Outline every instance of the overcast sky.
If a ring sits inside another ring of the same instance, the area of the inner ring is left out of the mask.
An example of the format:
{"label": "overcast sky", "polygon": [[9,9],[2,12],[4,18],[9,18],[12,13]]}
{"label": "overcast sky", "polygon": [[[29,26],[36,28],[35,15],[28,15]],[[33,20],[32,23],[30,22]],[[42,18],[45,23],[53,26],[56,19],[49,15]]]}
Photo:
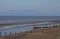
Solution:
{"label": "overcast sky", "polygon": [[[0,15],[12,15],[13,14],[13,15],[16,15],[16,14],[18,15],[39,15],[39,14],[43,16],[43,15],[46,15],[47,16],[48,15],[49,16],[49,15],[60,16],[59,14],[60,14],[60,0],[0,0]],[[17,10],[18,11],[18,10],[20,11],[23,10],[24,13],[21,13],[21,12],[19,14],[16,13],[14,14],[14,12]],[[9,13],[7,14],[7,13],[1,13],[1,12],[6,12],[6,11],[9,11]],[[28,10],[30,10],[28,13],[26,13]],[[26,12],[24,10],[27,10]],[[30,14],[29,12],[31,12]],[[41,12],[39,13],[39,12]],[[12,10],[13,10],[13,11]],[[14,10],[15,10],[15,11]],[[32,11],[33,11],[33,12]],[[43,14],[44,13],[44,14]]]}

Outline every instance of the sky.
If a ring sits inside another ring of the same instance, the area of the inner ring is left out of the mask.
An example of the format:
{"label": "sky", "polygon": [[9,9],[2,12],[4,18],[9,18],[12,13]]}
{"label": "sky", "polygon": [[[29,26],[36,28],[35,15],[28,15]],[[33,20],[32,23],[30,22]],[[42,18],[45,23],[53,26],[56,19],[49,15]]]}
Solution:
{"label": "sky", "polygon": [[60,15],[60,0],[0,0],[0,15],[16,15],[19,16],[17,15],[21,16],[19,15],[27,16],[25,15],[32,16],[60,16],[59,13]]}

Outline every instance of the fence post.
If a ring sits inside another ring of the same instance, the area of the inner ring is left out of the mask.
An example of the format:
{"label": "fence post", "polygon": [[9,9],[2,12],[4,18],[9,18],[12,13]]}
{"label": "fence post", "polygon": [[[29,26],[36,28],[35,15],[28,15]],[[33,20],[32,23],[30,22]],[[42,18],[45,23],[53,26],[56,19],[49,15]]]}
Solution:
{"label": "fence post", "polygon": [[54,28],[54,23],[53,26]]}
{"label": "fence post", "polygon": [[53,23],[52,30],[54,28],[54,24]]}
{"label": "fence post", "polygon": [[34,30],[34,26],[33,24],[33,28]]}
{"label": "fence post", "polygon": [[11,36],[11,31],[10,34]]}
{"label": "fence post", "polygon": [[47,29],[47,25],[46,23],[46,27]]}
{"label": "fence post", "polygon": [[57,28],[57,23],[56,26]]}
{"label": "fence post", "polygon": [[16,30],[14,33],[16,36],[15,38],[17,39],[17,34]]}
{"label": "fence post", "polygon": [[15,33],[16,35],[16,32]]}
{"label": "fence post", "polygon": [[49,27],[50,29],[50,25],[49,23]]}
{"label": "fence post", "polygon": [[44,24],[43,27],[44,29]]}
{"label": "fence post", "polygon": [[5,35],[6,37],[6,33],[5,31]]}
{"label": "fence post", "polygon": [[0,35],[1,37],[1,33],[0,31]]}
{"label": "fence post", "polygon": [[56,26],[57,28],[57,23]]}
{"label": "fence post", "polygon": [[43,27],[41,26],[40,24],[41,28]]}
{"label": "fence post", "polygon": [[31,32],[32,34],[32,29]]}

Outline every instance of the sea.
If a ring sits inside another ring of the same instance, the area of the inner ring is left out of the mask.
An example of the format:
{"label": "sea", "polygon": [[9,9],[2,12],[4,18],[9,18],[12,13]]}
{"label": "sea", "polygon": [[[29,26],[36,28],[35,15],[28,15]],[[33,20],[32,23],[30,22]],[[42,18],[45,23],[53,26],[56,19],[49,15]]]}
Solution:
{"label": "sea", "polygon": [[0,16],[0,24],[9,23],[21,22],[26,21],[39,20],[60,20],[60,16]]}

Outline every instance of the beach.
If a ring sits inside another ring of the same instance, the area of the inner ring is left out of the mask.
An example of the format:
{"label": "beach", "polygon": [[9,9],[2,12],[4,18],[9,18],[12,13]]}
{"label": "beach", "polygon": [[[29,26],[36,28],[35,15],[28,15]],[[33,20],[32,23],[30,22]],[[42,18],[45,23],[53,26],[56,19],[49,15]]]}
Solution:
{"label": "beach", "polygon": [[[26,32],[22,32],[22,33],[23,34],[21,38],[21,32],[19,33],[9,35],[8,34],[5,38],[4,36],[0,37],[0,39],[6,39],[4,38],[9,39],[46,39],[50,38],[48,39],[52,39],[56,37],[54,35],[56,34],[56,36],[60,36],[59,34],[60,32],[59,33],[60,27],[59,25],[58,27],[52,28],[39,28],[35,29],[31,28],[32,29],[27,29],[28,28],[29,27],[25,28],[22,28],[28,30],[26,34]],[[1,26],[9,26],[16,25],[29,24],[34,24],[42,22],[47,22],[45,21],[26,21],[28,22],[23,22],[20,24],[21,23],[15,24],[16,23],[12,24],[7,24]],[[16,31],[20,31],[16,28],[18,28],[21,29],[19,27],[21,26],[16,26],[10,29],[8,28],[6,29],[7,30],[10,32],[9,30],[13,30],[14,28],[14,33],[15,33],[15,29],[17,29]],[[52,21],[46,21],[49,22],[55,22],[59,23],[60,21],[60,20],[54,20]],[[5,30],[4,28],[3,30],[0,30],[1,31],[5,31]],[[57,35],[57,33],[58,33],[58,34]],[[46,36],[46,37],[45,38],[45,36]],[[9,37],[10,37],[11,38],[9,38]],[[54,33],[55,33],[55,34],[54,34]],[[47,37],[48,37],[48,38],[47,38]]]}
{"label": "beach", "polygon": [[9,35],[5,37],[1,37],[0,39],[60,39],[60,26],[54,28],[53,29],[51,28],[47,28],[39,29],[41,28],[31,30],[25,33],[23,32],[24,33],[20,33]]}

